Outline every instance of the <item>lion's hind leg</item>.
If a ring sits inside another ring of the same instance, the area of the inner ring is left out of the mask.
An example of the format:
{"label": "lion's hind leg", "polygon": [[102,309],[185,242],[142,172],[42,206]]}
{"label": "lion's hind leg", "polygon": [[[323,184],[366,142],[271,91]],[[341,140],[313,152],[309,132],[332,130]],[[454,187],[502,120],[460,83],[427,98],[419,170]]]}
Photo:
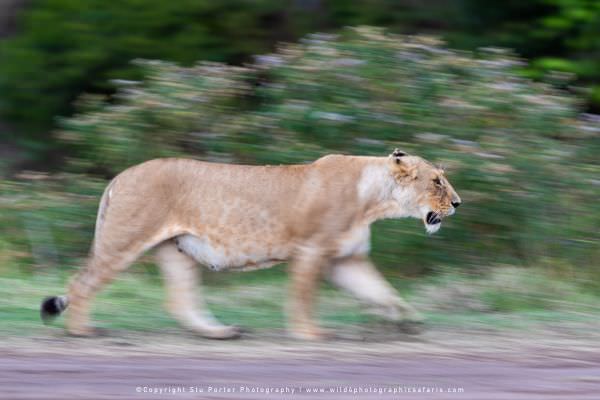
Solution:
{"label": "lion's hind leg", "polygon": [[224,325],[214,318],[202,300],[196,297],[197,284],[199,280],[199,269],[195,260],[179,250],[173,240],[169,240],[158,246],[155,257],[160,267],[165,280],[167,295],[167,308],[172,314],[183,326],[208,338],[225,339],[240,336],[240,331],[237,327]]}
{"label": "lion's hind leg", "polygon": [[[69,310],[66,322],[66,328],[70,334],[78,336],[88,336],[94,334],[95,330],[90,326],[90,310],[91,302],[97,293],[107,284],[114,279],[117,274],[125,269],[136,259],[139,254],[136,250],[128,253],[118,252],[102,256],[92,254],[89,259],[85,268],[71,280],[68,290],[68,295],[64,297],[63,303],[65,309],[68,303]],[[48,303],[44,301],[44,306]]]}

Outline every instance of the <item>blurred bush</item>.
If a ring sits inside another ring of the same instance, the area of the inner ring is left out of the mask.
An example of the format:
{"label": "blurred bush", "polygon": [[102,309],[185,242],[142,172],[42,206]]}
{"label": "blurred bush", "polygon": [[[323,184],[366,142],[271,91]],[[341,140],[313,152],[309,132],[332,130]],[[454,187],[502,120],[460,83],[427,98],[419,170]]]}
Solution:
{"label": "blurred bush", "polygon": [[[82,259],[87,253],[92,240],[94,223],[99,199],[107,182],[94,177],[69,174],[49,175],[45,173],[25,171],[19,174],[15,180],[0,180],[0,267],[0,275],[5,276],[18,275],[22,273],[41,272],[53,267],[75,266],[79,267],[83,264]],[[56,271],[50,270],[51,274],[56,275]]]}
{"label": "blurred bush", "polygon": [[600,132],[600,122],[597,117],[579,114],[576,98],[548,85],[532,82],[516,75],[514,69],[523,62],[503,50],[489,49],[473,54],[448,50],[434,38],[390,35],[376,28],[358,28],[345,30],[341,36],[311,35],[298,44],[282,45],[274,54],[258,57],[256,63],[243,68],[204,62],[188,69],[161,61],[136,62],[146,70],[147,79],[142,83],[120,81],[115,103],[91,97],[80,100],[80,113],[62,121],[58,137],[74,150],[68,164],[73,173],[101,172],[108,177],[133,164],[157,156],[174,155],[257,164],[305,162],[331,152],[386,155],[396,146],[446,166],[450,179],[464,200],[464,207],[445,223],[440,234],[427,238],[419,221],[387,221],[376,224],[373,255],[381,266],[401,268],[402,273],[421,274],[438,265],[486,266],[501,263],[555,267],[598,277],[600,209],[598,205]]}
{"label": "blurred bush", "polygon": [[550,71],[559,71],[576,75],[580,83],[588,87],[583,96],[595,112],[600,111],[600,42],[598,38],[600,34],[600,2],[593,0],[533,0],[524,2],[495,0],[483,2],[475,0],[463,0],[445,30],[449,31],[446,37],[452,45],[464,48],[474,48],[491,44],[514,49],[522,56],[532,61],[525,71],[528,76],[538,78]]}
{"label": "blurred bush", "polygon": [[108,80],[118,77],[124,79],[141,78],[140,71],[128,62],[135,57],[158,58],[188,63],[198,59],[238,62],[249,54],[266,51],[269,44],[278,39],[277,35],[286,35],[267,22],[283,11],[273,0],[246,1],[230,0],[220,2],[189,0],[174,2],[155,0],[127,0],[116,2],[97,1],[48,0],[35,2],[23,13],[21,32],[0,44],[0,86],[2,114],[8,119],[23,125],[31,148],[53,144],[38,141],[48,135],[47,129],[53,117],[70,112],[70,103],[83,92],[109,92],[113,89]]}
{"label": "blurred bush", "polygon": [[277,42],[296,40],[309,32],[338,30],[342,26],[368,24],[388,27],[397,33],[432,32],[447,38],[452,47],[470,49],[492,45],[512,48],[533,61],[525,70],[530,77],[540,78],[545,72],[555,70],[576,74],[589,89],[583,97],[600,110],[600,62],[599,51],[600,3],[592,0],[535,0],[524,2],[492,0],[485,2],[470,0],[451,2],[436,1],[414,2],[379,0],[287,0],[222,1],[188,0],[169,2],[157,0],[123,0],[118,2],[58,0],[40,0],[29,3],[21,14],[14,38],[0,40],[0,116],[18,127],[13,136],[30,158],[52,155],[58,159],[65,151],[51,134],[54,116],[69,115],[73,110],[72,102],[83,93],[111,94],[115,88],[111,79],[140,80],[144,71],[129,62],[135,58],[167,60],[190,66],[197,60],[225,62],[240,65],[252,55],[270,51]]}
{"label": "blurred bush", "polygon": [[109,94],[113,92],[112,79],[142,79],[142,71],[129,61],[136,58],[162,59],[189,65],[198,60],[214,61],[241,64],[252,55],[270,51],[277,42],[284,40],[294,40],[309,32],[360,23],[385,25],[397,18],[399,14],[383,0],[372,0],[353,3],[337,0],[320,1],[234,0],[211,1],[207,0],[185,0],[174,2],[155,0],[124,0],[116,2],[105,1],[42,0],[29,3],[20,16],[17,31],[13,37],[0,41],[0,116],[19,126],[19,134],[14,138],[31,153],[39,156],[56,149],[56,143],[50,133],[54,116],[71,114],[73,101],[83,92]]}

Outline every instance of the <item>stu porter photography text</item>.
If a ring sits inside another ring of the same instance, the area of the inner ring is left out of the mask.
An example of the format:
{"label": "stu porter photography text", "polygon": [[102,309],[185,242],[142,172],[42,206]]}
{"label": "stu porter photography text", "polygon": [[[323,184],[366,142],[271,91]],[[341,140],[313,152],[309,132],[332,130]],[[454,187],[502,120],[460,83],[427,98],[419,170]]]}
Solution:
{"label": "stu porter photography text", "polygon": [[187,393],[213,393],[228,394],[226,393],[247,394],[266,394],[283,395],[308,394],[312,393],[317,394],[334,394],[338,393],[359,394],[421,394],[444,393],[464,393],[464,388],[460,387],[446,387],[415,385],[363,386],[330,386],[322,387],[316,386],[312,387],[284,386],[259,386],[239,385],[217,386],[204,385],[196,386],[191,385],[189,386],[136,386],[136,393],[146,393],[152,395]]}

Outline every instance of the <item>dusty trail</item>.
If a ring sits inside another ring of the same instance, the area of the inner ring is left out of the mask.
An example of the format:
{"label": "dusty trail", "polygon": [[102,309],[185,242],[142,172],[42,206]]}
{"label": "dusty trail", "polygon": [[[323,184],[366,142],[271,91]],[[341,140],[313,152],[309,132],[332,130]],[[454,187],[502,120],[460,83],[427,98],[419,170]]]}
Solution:
{"label": "dusty trail", "polygon": [[[194,399],[217,398],[246,399],[314,398],[339,399],[600,399],[600,332],[588,324],[580,326],[536,328],[535,334],[526,337],[519,331],[459,329],[437,329],[415,338],[381,330],[346,330],[346,336],[327,343],[300,342],[287,339],[283,332],[262,331],[249,334],[237,341],[208,341],[177,330],[158,333],[112,332],[106,337],[90,339],[66,337],[60,329],[48,330],[37,337],[7,338],[0,343],[0,399]],[[323,388],[324,393],[309,393],[310,390]]]}
{"label": "dusty trail", "polygon": [[[367,399],[399,398],[474,399],[598,399],[600,384],[600,359],[581,361],[558,361],[551,363],[521,363],[513,361],[419,357],[412,359],[397,359],[390,357],[348,361],[310,359],[294,360],[257,359],[253,360],[222,360],[158,356],[142,357],[25,356],[0,357],[0,385],[3,399],[46,399],[87,398],[91,399],[164,398],[237,398],[248,399],[314,397],[332,399],[362,398]],[[266,390],[285,390],[288,394],[260,392]],[[307,391],[321,388],[326,391],[316,395]],[[457,393],[438,393],[440,389],[457,391]],[[167,390],[161,394],[149,391]]]}

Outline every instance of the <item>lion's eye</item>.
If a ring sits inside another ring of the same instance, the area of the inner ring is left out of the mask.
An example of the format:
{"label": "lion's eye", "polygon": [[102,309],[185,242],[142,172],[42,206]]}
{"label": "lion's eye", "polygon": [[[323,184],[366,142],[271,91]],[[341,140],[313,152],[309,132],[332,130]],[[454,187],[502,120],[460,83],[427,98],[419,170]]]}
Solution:
{"label": "lion's eye", "polygon": [[441,181],[439,177],[437,177],[433,179],[434,184],[438,186],[441,186]]}

